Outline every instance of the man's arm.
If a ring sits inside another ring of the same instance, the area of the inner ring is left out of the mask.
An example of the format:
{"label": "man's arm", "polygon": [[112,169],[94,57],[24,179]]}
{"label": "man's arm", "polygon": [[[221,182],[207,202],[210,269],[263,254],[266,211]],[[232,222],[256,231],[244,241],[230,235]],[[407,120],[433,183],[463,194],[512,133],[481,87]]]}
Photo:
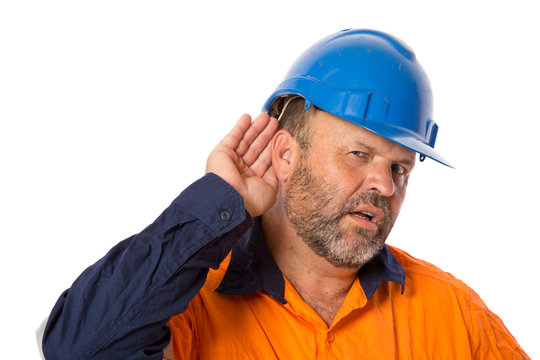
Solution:
{"label": "man's arm", "polygon": [[185,190],[158,218],[155,222],[140,233],[120,243],[112,249],[100,260],[82,273],[69,290],[64,292],[53,309],[44,334],[43,348],[46,359],[160,359],[160,353],[169,341],[170,335],[166,324],[171,316],[183,312],[192,298],[204,284],[208,268],[216,268],[241,236],[251,226],[251,219],[245,212],[242,199],[233,188],[215,175],[208,174]]}
{"label": "man's arm", "polygon": [[113,247],[108,254],[81,274],[70,289],[63,293],[52,311],[44,334],[43,348],[46,359],[161,359],[170,338],[170,332],[166,325],[170,317],[184,311],[191,300],[203,286],[209,267],[217,268],[229,251],[253,222],[246,209],[254,216],[260,215],[273,204],[277,190],[277,182],[270,167],[269,149],[268,144],[278,124],[264,113],[252,123],[249,116],[243,116],[232,130],[209,156],[207,171],[220,175],[209,173],[186,189],[148,228]]}

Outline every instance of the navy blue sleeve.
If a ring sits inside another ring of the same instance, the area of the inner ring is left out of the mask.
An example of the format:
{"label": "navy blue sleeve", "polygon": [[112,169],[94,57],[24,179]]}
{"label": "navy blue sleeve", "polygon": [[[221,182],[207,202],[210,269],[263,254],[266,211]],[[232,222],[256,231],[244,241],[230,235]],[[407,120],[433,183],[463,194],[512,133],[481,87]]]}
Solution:
{"label": "navy blue sleeve", "polygon": [[43,338],[43,351],[47,360],[66,359],[161,359],[163,350],[170,340],[170,332],[166,324],[171,317],[184,311],[191,300],[204,284],[209,268],[217,268],[237,241],[251,227],[252,219],[245,210],[242,197],[227,183],[214,174],[207,174],[189,187],[149,226],[140,233],[121,242],[107,253],[102,259],[84,271],[71,287],[62,294],[51,312]]}

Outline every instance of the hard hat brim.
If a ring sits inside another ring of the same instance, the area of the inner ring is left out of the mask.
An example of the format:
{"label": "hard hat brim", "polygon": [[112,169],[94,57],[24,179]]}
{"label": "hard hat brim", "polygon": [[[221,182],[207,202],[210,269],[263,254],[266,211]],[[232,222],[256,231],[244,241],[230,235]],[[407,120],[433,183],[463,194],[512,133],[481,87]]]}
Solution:
{"label": "hard hat brim", "polygon": [[385,124],[372,121],[367,121],[361,124],[355,122],[348,119],[345,119],[378,135],[396,143],[404,147],[416,152],[451,168],[455,168],[446,159],[439,154],[430,146],[412,136],[409,132],[403,129],[399,129]]}
{"label": "hard hat brim", "polygon": [[[451,168],[455,168],[448,161],[434,150],[433,147],[419,139],[415,135],[405,129],[379,122],[362,119],[357,117],[340,114],[333,114],[356,125],[366,129],[384,138],[394,142],[417,153]],[[308,96],[297,89],[291,89],[281,88],[273,93],[264,105],[262,111],[269,113],[273,103],[278,97],[286,95],[299,95],[306,99],[306,111],[312,104],[324,111],[332,114],[332,112],[324,108],[324,105],[320,104],[314,99],[313,103],[308,99]]]}

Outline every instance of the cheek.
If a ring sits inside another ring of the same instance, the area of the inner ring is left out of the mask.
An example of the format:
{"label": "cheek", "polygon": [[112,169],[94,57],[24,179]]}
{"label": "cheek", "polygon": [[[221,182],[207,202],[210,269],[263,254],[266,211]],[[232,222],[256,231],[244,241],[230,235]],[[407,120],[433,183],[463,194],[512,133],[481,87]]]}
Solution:
{"label": "cheek", "polygon": [[325,182],[333,185],[329,190],[335,191],[335,195],[341,194],[343,196],[349,197],[356,193],[361,185],[362,173],[357,169],[352,168],[348,166],[342,166],[336,165],[331,168],[327,173],[322,175]]}
{"label": "cheek", "polygon": [[323,181],[325,183],[331,186],[343,187],[341,186],[345,181],[349,181],[355,177],[351,174],[350,169],[346,166],[333,157],[313,156],[310,160],[310,165],[311,165],[313,174]]}
{"label": "cheek", "polygon": [[391,211],[395,214],[399,213],[401,207],[405,199],[406,195],[406,189],[407,187],[406,182],[406,180],[404,184],[397,185],[396,183],[396,190],[393,196],[389,198],[390,208],[391,206]]}

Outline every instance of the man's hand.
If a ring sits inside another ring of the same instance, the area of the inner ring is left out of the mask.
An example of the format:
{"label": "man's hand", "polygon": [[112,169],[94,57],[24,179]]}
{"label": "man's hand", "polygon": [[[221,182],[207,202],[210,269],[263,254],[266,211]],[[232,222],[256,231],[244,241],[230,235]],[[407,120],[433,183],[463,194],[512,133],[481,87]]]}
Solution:
{"label": "man's hand", "polygon": [[243,198],[245,207],[252,217],[264,214],[274,203],[277,195],[278,183],[275,173],[271,165],[271,153],[270,142],[278,127],[278,123],[275,118],[271,118],[265,113],[261,113],[252,123],[250,115],[244,114],[240,118],[235,126],[210,154],[207,161],[206,172],[212,172],[219,176],[237,190]]}

